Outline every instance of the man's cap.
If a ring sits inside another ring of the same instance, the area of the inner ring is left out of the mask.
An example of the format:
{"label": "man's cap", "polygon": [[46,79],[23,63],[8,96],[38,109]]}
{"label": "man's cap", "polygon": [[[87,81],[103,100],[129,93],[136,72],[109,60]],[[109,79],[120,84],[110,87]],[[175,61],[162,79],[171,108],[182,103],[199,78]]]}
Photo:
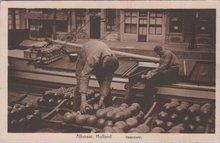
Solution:
{"label": "man's cap", "polygon": [[162,51],[163,50],[162,46],[158,45],[154,47],[154,51],[156,52],[157,51]]}
{"label": "man's cap", "polygon": [[110,73],[114,73],[117,69],[119,67],[119,63],[116,57],[112,56],[106,56],[103,60],[103,68],[106,72]]}

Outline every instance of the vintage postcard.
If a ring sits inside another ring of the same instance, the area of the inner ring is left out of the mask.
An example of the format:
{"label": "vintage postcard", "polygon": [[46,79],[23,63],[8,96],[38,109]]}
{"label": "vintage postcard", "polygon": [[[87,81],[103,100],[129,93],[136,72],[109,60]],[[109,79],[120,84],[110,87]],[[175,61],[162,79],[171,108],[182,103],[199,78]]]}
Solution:
{"label": "vintage postcard", "polygon": [[219,84],[218,80],[219,66],[219,44],[220,32],[218,27],[220,19],[220,1],[215,1],[5,1],[1,3],[0,29],[1,37],[0,42],[1,90],[0,135],[0,143],[41,142],[140,142],[220,142],[219,121]]}

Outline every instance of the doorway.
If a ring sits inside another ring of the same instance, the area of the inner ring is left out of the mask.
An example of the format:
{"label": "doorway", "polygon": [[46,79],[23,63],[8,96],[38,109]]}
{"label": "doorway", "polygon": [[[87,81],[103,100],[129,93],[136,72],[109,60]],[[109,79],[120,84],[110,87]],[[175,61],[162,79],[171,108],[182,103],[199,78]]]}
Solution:
{"label": "doorway", "polygon": [[91,16],[90,19],[90,38],[99,39],[100,39],[100,17],[98,16]]}

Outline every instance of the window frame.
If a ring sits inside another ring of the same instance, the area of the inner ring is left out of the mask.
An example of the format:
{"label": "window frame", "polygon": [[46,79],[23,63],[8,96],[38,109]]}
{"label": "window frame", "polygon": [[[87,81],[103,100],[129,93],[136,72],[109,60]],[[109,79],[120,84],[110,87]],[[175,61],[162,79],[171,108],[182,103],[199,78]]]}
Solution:
{"label": "window frame", "polygon": [[[184,23],[184,19],[183,15],[179,14],[171,14],[171,16],[169,18],[169,33],[179,33],[177,34],[182,33],[183,33],[184,29],[182,28],[184,28],[183,23]],[[176,30],[171,27],[174,26],[176,25],[180,28],[177,28],[180,30]],[[172,21],[172,18],[178,18],[178,20],[174,22],[174,20],[172,23],[171,19]]]}
{"label": "window frame", "polygon": [[[137,28],[138,20],[138,14],[137,10],[126,10],[124,15],[125,19],[124,22],[125,20],[124,24],[125,22],[124,29],[124,33],[133,34],[137,34],[138,30]],[[128,17],[130,20],[130,21],[128,24],[126,20],[127,20]],[[133,20],[136,19],[136,23],[133,23]],[[128,15],[125,14],[127,13]],[[132,31],[133,30],[135,31]]]}
{"label": "window frame", "polygon": [[[163,31],[163,25],[162,27],[163,23],[162,24],[163,20],[163,15],[164,15],[162,11],[154,10],[155,11],[150,11],[149,14],[149,30],[148,34],[155,35],[162,35]],[[161,22],[160,24],[157,24],[159,18]],[[157,33],[157,29],[159,29],[160,27],[160,31],[161,32]],[[154,32],[151,32],[152,27],[154,30]],[[152,23],[154,24],[151,23],[152,21],[152,20],[156,21]],[[153,15],[154,14],[156,15]]]}
{"label": "window frame", "polygon": [[[106,32],[110,32],[115,31],[116,21],[116,9],[106,9],[105,15],[106,19],[106,27],[105,25],[106,29]],[[111,13],[112,12],[114,13]]]}
{"label": "window frame", "polygon": [[84,9],[77,9],[75,12],[75,19],[76,25],[76,29],[80,29],[84,27],[86,22],[86,10]]}
{"label": "window frame", "polygon": [[[198,11],[198,17],[196,26],[196,30],[197,34],[210,34],[210,28],[211,30],[210,23],[211,23],[210,20],[209,12],[207,11],[200,10],[202,11]],[[202,28],[203,27],[206,29],[202,30]],[[204,14],[206,15],[204,18]]]}
{"label": "window frame", "polygon": [[12,9],[8,10],[8,29],[10,30],[21,29],[21,25],[20,24],[21,20],[20,13],[19,9]]}

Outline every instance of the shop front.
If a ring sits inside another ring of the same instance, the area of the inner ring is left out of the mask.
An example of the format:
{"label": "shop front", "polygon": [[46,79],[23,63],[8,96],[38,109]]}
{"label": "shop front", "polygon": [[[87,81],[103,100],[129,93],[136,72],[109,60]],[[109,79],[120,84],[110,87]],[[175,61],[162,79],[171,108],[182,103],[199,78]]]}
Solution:
{"label": "shop front", "polygon": [[149,10],[142,9],[138,10],[121,10],[121,19],[124,19],[124,23],[121,26],[122,35],[121,38],[122,41],[131,40],[141,42],[159,42],[164,43],[165,37],[164,39],[165,33],[165,24],[164,17],[165,19],[164,11],[162,10]]}
{"label": "shop front", "polygon": [[169,10],[167,13],[167,22],[168,24],[166,32],[166,42],[169,43],[183,43],[188,45],[188,48],[194,49],[198,46],[205,45],[213,45],[215,42],[214,38],[215,36],[215,10],[198,10],[192,9],[194,10]]}
{"label": "shop front", "polygon": [[180,44],[190,49],[196,48],[202,46],[215,47],[216,12],[215,9],[206,9],[202,10],[194,9],[177,9],[179,10],[173,9],[121,9],[76,9],[72,10],[68,9],[30,9],[26,10],[22,9],[11,9],[9,12],[9,20],[8,27],[10,30],[19,29],[28,29],[30,37],[49,37],[53,36],[53,33],[57,33],[57,37],[59,40],[59,35],[65,35],[65,33],[69,33],[76,34],[78,39],[88,38],[106,40],[117,40],[123,42],[128,41],[167,44]]}

